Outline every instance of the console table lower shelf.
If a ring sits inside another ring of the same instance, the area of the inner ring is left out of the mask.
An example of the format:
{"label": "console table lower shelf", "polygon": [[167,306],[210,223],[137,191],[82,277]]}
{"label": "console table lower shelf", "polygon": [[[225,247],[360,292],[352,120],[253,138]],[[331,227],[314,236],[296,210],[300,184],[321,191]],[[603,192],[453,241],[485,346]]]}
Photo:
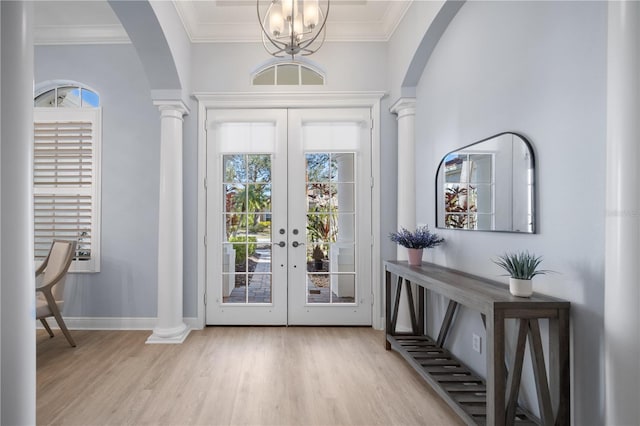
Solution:
{"label": "console table lower shelf", "polygon": [[[520,298],[511,295],[504,284],[428,263],[418,266],[409,266],[405,261],[386,261],[385,268],[386,348],[396,350],[468,425],[570,425],[569,302],[535,293],[531,298]],[[445,344],[459,305],[478,311],[486,330],[486,379],[481,378],[446,349]],[[518,400],[525,354],[527,347],[530,353],[540,418],[518,405]],[[427,335],[425,298],[432,293],[450,300],[436,339]],[[411,324],[411,332],[396,332],[402,290],[406,293],[407,311]],[[515,343],[507,360],[505,320],[515,321]],[[548,320],[548,358],[546,362],[540,330],[540,320]],[[413,283],[416,287],[417,299],[414,303]],[[393,274],[397,279],[394,286]]]}
{"label": "console table lower shelf", "polygon": [[[486,424],[486,385],[483,379],[476,375],[460,361],[455,358],[449,351],[438,346],[434,340],[427,336],[413,336],[409,335],[398,336],[387,335],[387,342],[414,368],[449,405],[457,407],[457,412],[463,411],[466,415],[466,420],[472,420],[474,424],[482,425]],[[541,423],[527,411],[517,407],[515,415],[515,424],[523,426],[537,425]]]}

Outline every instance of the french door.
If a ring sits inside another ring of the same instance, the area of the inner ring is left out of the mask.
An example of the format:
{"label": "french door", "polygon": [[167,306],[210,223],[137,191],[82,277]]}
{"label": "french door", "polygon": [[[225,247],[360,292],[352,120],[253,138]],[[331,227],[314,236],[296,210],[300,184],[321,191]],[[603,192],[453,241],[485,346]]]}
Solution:
{"label": "french door", "polygon": [[371,121],[369,109],[275,109],[207,110],[207,171],[206,324],[267,325],[371,325]]}

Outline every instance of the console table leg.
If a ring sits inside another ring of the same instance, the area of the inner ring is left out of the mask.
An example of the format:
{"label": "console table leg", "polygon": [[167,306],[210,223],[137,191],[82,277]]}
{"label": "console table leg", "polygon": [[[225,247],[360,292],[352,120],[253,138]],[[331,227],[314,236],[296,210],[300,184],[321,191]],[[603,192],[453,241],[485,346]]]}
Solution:
{"label": "console table leg", "polygon": [[410,281],[405,279],[405,286],[407,293],[408,308],[409,310],[412,327],[412,334],[415,335],[418,333],[418,327],[415,310],[415,304],[413,296],[412,286]]}
{"label": "console table leg", "polygon": [[508,369],[507,390],[508,394],[507,403],[506,418],[505,420],[507,424],[514,424],[517,405],[522,372],[523,362],[526,344],[526,340],[529,326],[529,321],[526,319],[521,319],[517,321],[519,322],[517,341],[512,359]]}
{"label": "console table leg", "polygon": [[534,319],[529,321],[529,345],[533,368],[539,407],[543,425],[553,425],[554,421],[548,384],[543,351],[539,327],[538,320]]}
{"label": "console table leg", "polygon": [[570,348],[569,311],[560,309],[558,312],[558,317],[549,320],[549,385],[553,407],[556,414],[555,425],[561,425],[570,424],[570,365],[569,352]]}
{"label": "console table leg", "polygon": [[439,334],[437,338],[437,342],[438,346],[443,347],[449,332],[452,322],[455,313],[458,306],[458,303],[452,300],[450,300],[441,326]]}
{"label": "console table leg", "polygon": [[398,276],[397,283],[395,299],[394,303],[391,323],[390,330],[389,334],[394,335],[396,334],[396,327],[400,301],[403,279],[401,276]]}
{"label": "console table leg", "polygon": [[486,424],[489,425],[501,426],[505,425],[505,416],[506,412],[505,401],[505,386],[506,386],[504,361],[505,353],[505,334],[504,315],[501,311],[495,312],[487,317],[487,345],[486,362],[487,368],[486,391]]}
{"label": "console table leg", "polygon": [[418,286],[418,333],[420,335],[425,335],[426,328],[425,309],[425,290],[423,286]]}
{"label": "console table leg", "polygon": [[391,322],[391,273],[387,270],[385,270],[385,349],[387,350],[391,350],[391,345],[387,339],[386,335],[392,333]]}

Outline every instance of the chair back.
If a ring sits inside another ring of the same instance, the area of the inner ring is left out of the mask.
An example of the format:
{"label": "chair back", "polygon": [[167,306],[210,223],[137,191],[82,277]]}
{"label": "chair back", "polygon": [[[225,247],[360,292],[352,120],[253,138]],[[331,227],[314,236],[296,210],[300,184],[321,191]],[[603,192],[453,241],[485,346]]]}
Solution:
{"label": "chair back", "polygon": [[42,285],[48,284],[62,273],[63,275],[58,282],[52,289],[52,293],[56,301],[63,300],[64,286],[66,279],[66,274],[74,257],[76,242],[74,241],[54,240],[49,253],[46,268],[44,272]]}

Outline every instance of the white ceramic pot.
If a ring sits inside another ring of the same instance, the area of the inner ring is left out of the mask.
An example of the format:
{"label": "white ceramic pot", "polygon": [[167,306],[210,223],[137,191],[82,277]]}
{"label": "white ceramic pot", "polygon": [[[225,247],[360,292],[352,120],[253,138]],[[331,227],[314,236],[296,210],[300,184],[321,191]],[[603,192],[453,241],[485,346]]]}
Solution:
{"label": "white ceramic pot", "polygon": [[533,294],[532,287],[532,280],[518,279],[509,277],[509,288],[512,295],[520,297],[529,297]]}

